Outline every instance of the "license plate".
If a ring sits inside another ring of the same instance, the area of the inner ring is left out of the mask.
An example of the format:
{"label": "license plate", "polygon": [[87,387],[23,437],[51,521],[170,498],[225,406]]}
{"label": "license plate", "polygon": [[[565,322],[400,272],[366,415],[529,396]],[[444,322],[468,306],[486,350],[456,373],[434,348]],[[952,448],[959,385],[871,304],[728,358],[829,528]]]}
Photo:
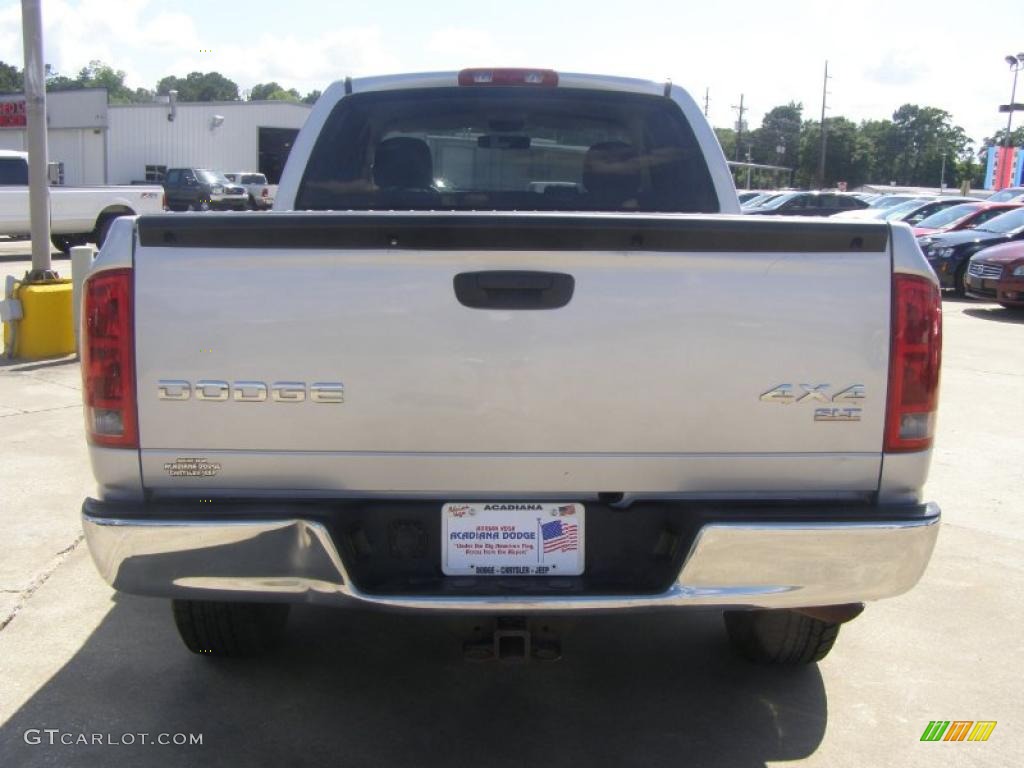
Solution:
{"label": "license plate", "polygon": [[580,503],[531,503],[496,502],[492,503],[449,503],[442,506],[442,570],[445,575],[510,576],[577,576],[584,572],[584,529],[585,507]]}

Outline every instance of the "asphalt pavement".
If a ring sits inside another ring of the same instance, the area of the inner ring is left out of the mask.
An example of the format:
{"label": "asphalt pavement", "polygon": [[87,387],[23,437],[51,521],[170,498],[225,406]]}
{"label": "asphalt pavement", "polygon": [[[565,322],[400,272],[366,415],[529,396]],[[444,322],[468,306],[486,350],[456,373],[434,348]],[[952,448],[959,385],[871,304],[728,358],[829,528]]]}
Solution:
{"label": "asphalt pavement", "polygon": [[[561,661],[518,665],[466,662],[459,649],[469,624],[428,617],[296,607],[287,644],[283,652],[262,661],[213,660],[192,655],[178,642],[167,601],[114,594],[96,574],[82,540],[78,520],[80,501],[93,490],[82,430],[79,372],[76,360],[0,364],[0,766],[469,766],[829,766],[1012,766],[1024,755],[1024,692],[1020,667],[1024,654],[1024,529],[1018,504],[1024,476],[1024,316],[993,305],[951,300],[945,303],[945,357],[937,444],[926,498],[940,502],[945,516],[935,555],[921,583],[907,595],[870,605],[862,616],[843,628],[834,651],[820,664],[795,670],[757,667],[735,659],[727,648],[719,614],[712,611],[585,617],[566,623]],[[998,724],[987,742],[920,742],[930,720],[995,720]],[[20,276],[27,267],[25,243],[0,245],[0,270]],[[201,744],[150,744],[166,733],[166,740],[201,738]]]}

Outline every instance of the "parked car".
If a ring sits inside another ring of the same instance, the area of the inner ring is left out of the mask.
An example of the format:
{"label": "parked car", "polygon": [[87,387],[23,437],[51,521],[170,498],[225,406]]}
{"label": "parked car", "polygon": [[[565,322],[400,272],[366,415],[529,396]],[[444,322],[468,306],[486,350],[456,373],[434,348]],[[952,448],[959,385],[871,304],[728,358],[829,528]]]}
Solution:
{"label": "parked car", "polygon": [[784,194],[755,208],[744,209],[744,213],[752,215],[787,215],[824,217],[831,216],[838,212],[864,209],[869,205],[851,194],[830,192],[792,192]]}
{"label": "parked car", "polygon": [[277,186],[268,184],[266,175],[256,172],[225,172],[224,175],[231,183],[236,184],[245,188],[249,197],[249,207],[253,209],[264,210],[272,208],[276,194]]}
{"label": "parked car", "polygon": [[922,202],[933,199],[926,195],[890,195],[871,201],[866,207],[855,211],[840,211],[834,215],[837,219],[874,219],[881,220],[890,211],[900,206],[915,202]]}
{"label": "parked car", "polygon": [[917,196],[901,200],[882,206],[873,206],[869,204],[863,209],[837,212],[834,217],[840,219],[875,220],[883,220],[895,211],[903,212],[910,210],[923,203],[934,198],[924,196]]}
{"label": "parked car", "polygon": [[986,201],[977,201],[952,206],[934,213],[918,222],[913,228],[915,236],[919,238],[919,243],[927,242],[920,239],[945,232],[972,229],[1005,212],[1021,207],[1022,203],[990,203]]}
{"label": "parked car", "polygon": [[738,199],[741,205],[748,202],[754,198],[763,196],[764,193],[756,190],[752,191],[748,190],[749,191],[737,192]]}
{"label": "parked car", "polygon": [[1024,206],[997,216],[973,229],[935,235],[923,248],[924,253],[939,279],[942,288],[954,290],[959,296],[966,292],[966,272],[970,257],[985,248],[1007,242],[1024,240]]}
{"label": "parked car", "polygon": [[995,301],[1008,308],[1024,309],[1024,242],[1014,242],[994,246],[982,250],[972,256],[968,264],[966,279],[966,295],[987,301]]}
{"label": "parked car", "polygon": [[[127,185],[87,187],[52,186],[49,191],[51,239],[54,247],[66,252],[73,246],[91,242],[103,246],[112,221],[121,216],[161,212],[163,208],[163,190],[158,186]],[[0,234],[15,237],[29,236],[31,227],[28,182],[28,154],[22,151],[0,150]]]}
{"label": "parked car", "polygon": [[887,221],[900,222],[913,226],[933,214],[951,207],[970,202],[971,198],[955,197],[938,197],[930,199],[917,201],[910,201],[887,209],[880,218]]}
{"label": "parked car", "polygon": [[1024,187],[1009,187],[995,193],[988,198],[986,202],[1024,202]]}
{"label": "parked car", "polygon": [[913,200],[923,199],[921,195],[913,194],[891,194],[889,195],[880,195],[869,201],[869,208],[887,208]]}
{"label": "parked car", "polygon": [[[932,553],[942,515],[921,497],[931,456],[941,345],[940,290],[908,227],[877,222],[788,221],[736,214],[739,207],[729,168],[702,111],[679,85],[541,70],[475,70],[337,81],[320,98],[293,145],[273,215],[156,215],[121,221],[86,282],[82,350],[86,431],[99,493],[82,504],[85,537],[100,573],[118,590],[170,599],[184,645],[204,657],[256,653],[280,640],[290,603],[401,609],[419,613],[507,616],[642,609],[718,608],[737,652],[764,663],[811,664],[828,654],[840,628],[870,601],[901,594],[917,583]],[[496,634],[487,649],[498,656],[531,646],[525,624],[509,644]],[[531,169],[544,191],[529,189]]]}
{"label": "parked car", "polygon": [[741,204],[741,209],[745,211],[757,207],[777,198],[786,193],[784,192],[778,191],[776,192],[766,192]]}
{"label": "parked car", "polygon": [[169,168],[166,173],[163,184],[168,209],[174,211],[199,210],[244,210],[248,207],[249,197],[244,187],[231,184],[222,173],[202,168]]}

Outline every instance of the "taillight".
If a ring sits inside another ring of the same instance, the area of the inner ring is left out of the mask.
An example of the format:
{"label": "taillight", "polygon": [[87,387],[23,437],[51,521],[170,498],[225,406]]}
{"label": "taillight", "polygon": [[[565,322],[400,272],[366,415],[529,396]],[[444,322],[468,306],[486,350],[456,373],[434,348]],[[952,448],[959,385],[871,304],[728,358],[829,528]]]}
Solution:
{"label": "taillight", "polygon": [[81,357],[87,438],[94,444],[112,447],[138,448],[137,412],[134,369],[132,270],[116,269],[98,273],[88,278],[84,285],[83,330]]}
{"label": "taillight", "polygon": [[938,287],[923,277],[896,274],[893,279],[890,364],[884,450],[888,452],[902,452],[923,450],[930,447],[933,439],[937,406],[941,355],[941,296]]}
{"label": "taillight", "polygon": [[268,197],[269,191],[266,187],[264,187],[261,192],[261,196],[264,197]]}
{"label": "taillight", "polygon": [[498,69],[465,69],[459,72],[458,81],[459,86],[489,85],[510,86],[543,86],[552,87],[558,85],[558,74],[552,70],[523,69],[515,68],[502,68]]}
{"label": "taillight", "polygon": [[165,191],[162,196],[162,208],[165,210],[169,209],[168,208],[168,204],[167,195]]}

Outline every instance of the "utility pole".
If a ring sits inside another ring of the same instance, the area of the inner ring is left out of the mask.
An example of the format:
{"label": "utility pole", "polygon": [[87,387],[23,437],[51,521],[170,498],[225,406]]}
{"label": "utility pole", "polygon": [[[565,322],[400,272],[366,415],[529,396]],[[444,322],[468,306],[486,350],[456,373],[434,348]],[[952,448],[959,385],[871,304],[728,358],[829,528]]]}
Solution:
{"label": "utility pole", "polygon": [[704,106],[704,115],[707,119],[709,112],[709,87],[706,87],[705,93]]}
{"label": "utility pole", "polygon": [[823,84],[821,122],[821,142],[818,175],[818,188],[824,188],[825,182],[825,159],[827,142],[827,138],[825,117],[827,106],[827,85],[829,77],[828,72],[828,62],[826,59],[825,66]]}
{"label": "utility pole", "polygon": [[736,139],[734,155],[734,161],[739,161],[740,155],[740,146],[743,130],[743,113],[748,110],[744,106],[744,94],[741,94],[740,102],[738,106],[734,105],[732,108],[738,111],[738,117],[736,135]]}
{"label": "utility pole", "polygon": [[50,248],[50,197],[49,193],[45,77],[43,58],[43,44],[40,0],[22,0],[22,16],[24,59],[24,89],[26,109],[26,129],[28,144],[30,230],[32,250],[32,268],[27,277],[28,282],[39,282],[56,277],[56,273],[52,271]]}

